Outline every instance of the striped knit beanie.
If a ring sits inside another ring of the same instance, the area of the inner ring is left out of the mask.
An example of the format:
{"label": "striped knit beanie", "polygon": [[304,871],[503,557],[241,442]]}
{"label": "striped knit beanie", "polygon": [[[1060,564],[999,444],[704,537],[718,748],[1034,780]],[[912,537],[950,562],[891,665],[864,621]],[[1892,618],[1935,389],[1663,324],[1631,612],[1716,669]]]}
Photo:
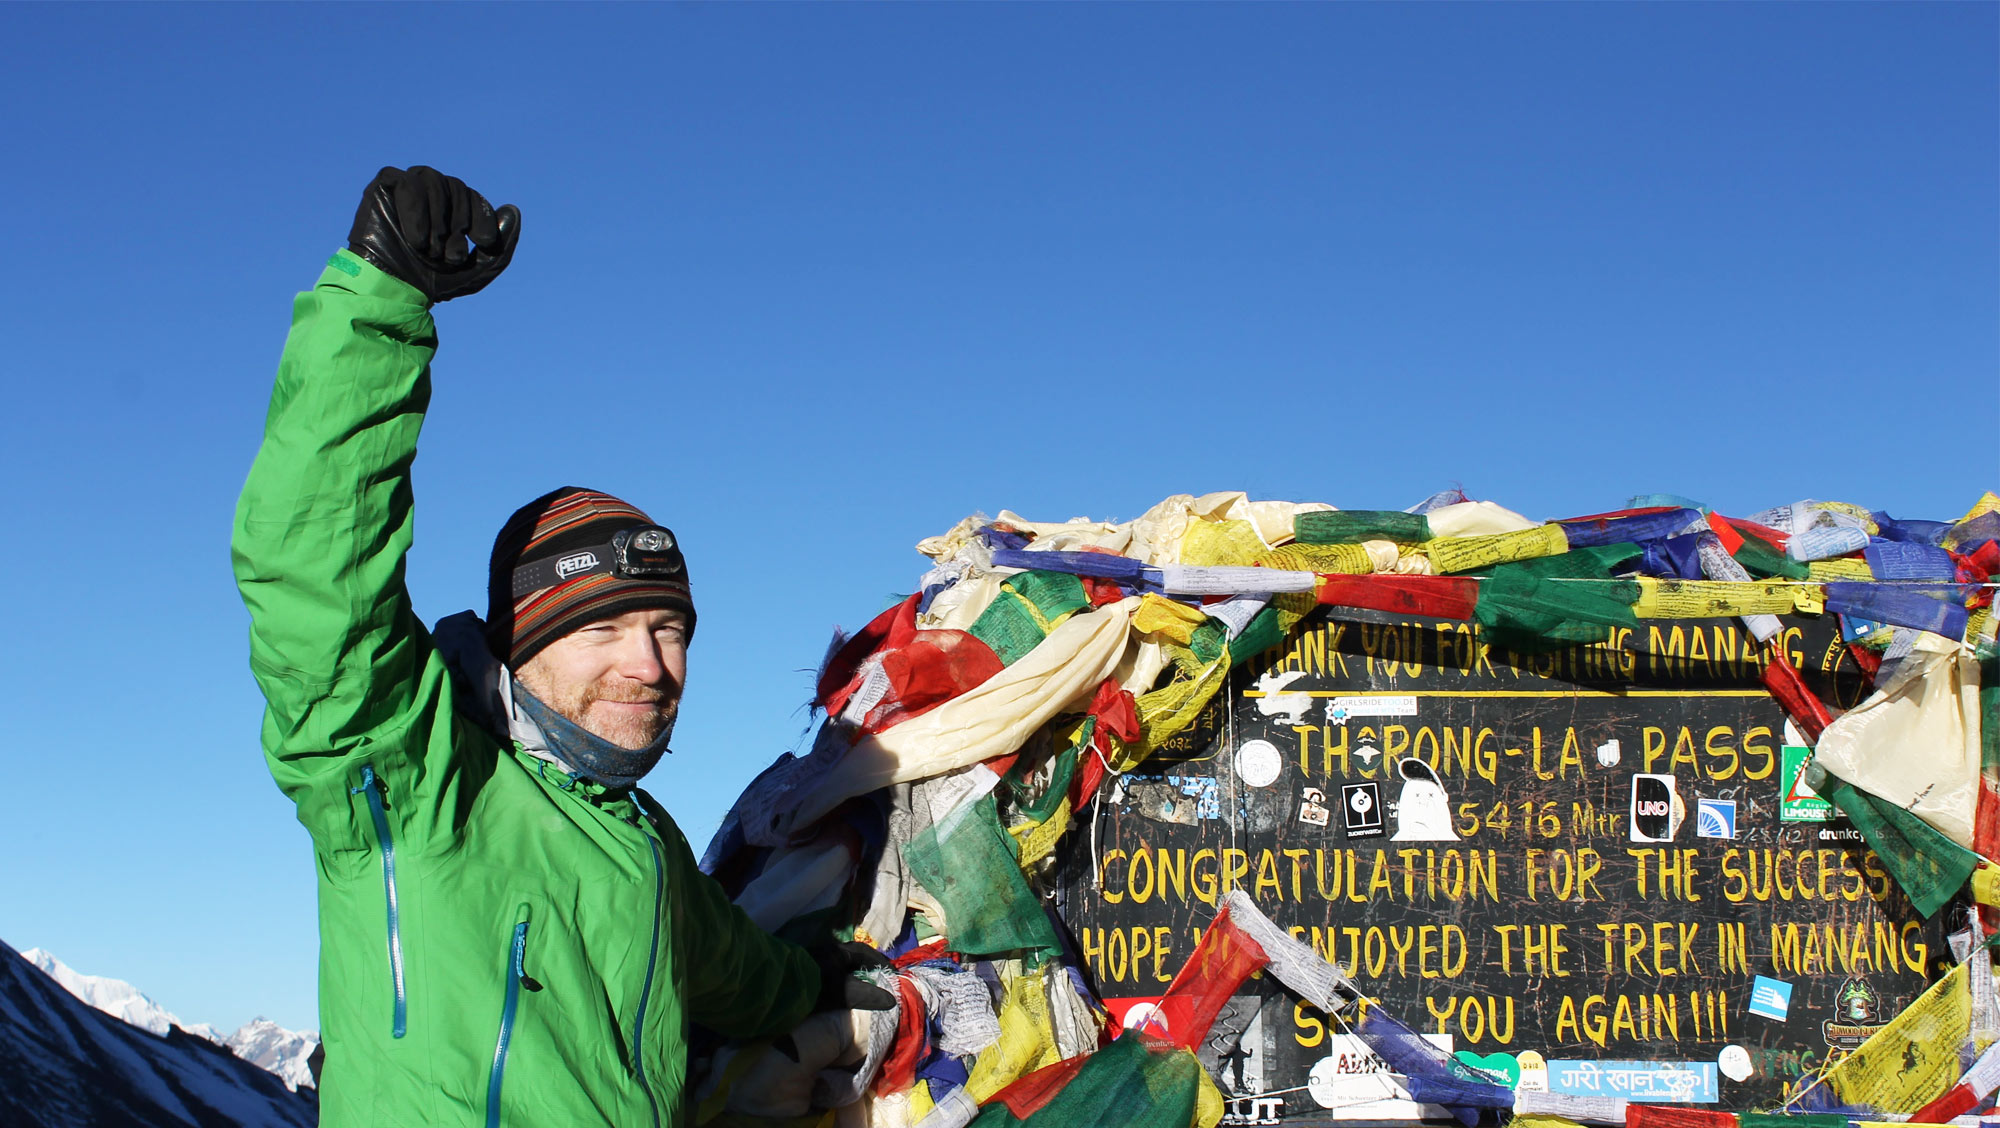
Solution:
{"label": "striped knit beanie", "polygon": [[488,640],[495,654],[516,670],[553,641],[586,624],[637,610],[666,608],[685,612],[691,639],[696,614],[684,564],[673,577],[629,578],[596,570],[516,593],[515,571],[522,566],[556,560],[579,550],[608,544],[619,532],[654,524],[643,511],[607,493],[567,485],[542,496],[514,512],[495,539],[489,569]]}

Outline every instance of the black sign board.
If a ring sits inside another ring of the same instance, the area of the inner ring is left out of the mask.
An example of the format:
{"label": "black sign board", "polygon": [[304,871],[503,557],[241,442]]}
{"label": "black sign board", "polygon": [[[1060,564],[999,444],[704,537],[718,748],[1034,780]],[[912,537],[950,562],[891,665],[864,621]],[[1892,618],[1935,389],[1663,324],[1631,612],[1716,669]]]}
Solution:
{"label": "black sign board", "polygon": [[[1890,1019],[1949,962],[1943,918],[1925,925],[1855,830],[1796,780],[1807,750],[1759,681],[1765,650],[1736,620],[1658,622],[1595,645],[1524,655],[1489,646],[1473,624],[1323,609],[1280,647],[1237,672],[1200,722],[1126,780],[1064,854],[1063,913],[1100,993],[1122,1021],[1160,996],[1229,888],[1244,888],[1272,919],[1348,971],[1371,997],[1470,1064],[1518,1087],[1735,1110],[1774,1104],[1786,1086]],[[1329,1019],[1259,977],[1225,1014],[1206,1056],[1221,1077],[1233,1123],[1346,1124],[1428,1119],[1442,1112],[1403,1100],[1371,1054]],[[1829,705],[1852,707],[1868,686],[1827,620],[1796,619],[1774,640]]]}

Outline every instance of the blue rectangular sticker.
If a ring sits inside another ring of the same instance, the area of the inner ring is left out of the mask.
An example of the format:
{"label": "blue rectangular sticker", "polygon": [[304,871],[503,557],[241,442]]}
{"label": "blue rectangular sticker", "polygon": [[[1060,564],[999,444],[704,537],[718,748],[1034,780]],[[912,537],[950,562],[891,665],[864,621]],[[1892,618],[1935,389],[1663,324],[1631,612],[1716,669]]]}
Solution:
{"label": "blue rectangular sticker", "polygon": [[1789,1003],[1793,988],[1791,984],[1758,974],[1754,980],[1750,1001],[1747,1008],[1748,1012],[1777,1021],[1784,1021],[1788,1018]]}
{"label": "blue rectangular sticker", "polygon": [[1697,835],[1703,838],[1736,839],[1737,814],[1735,801],[1704,797],[1699,797],[1698,802]]}
{"label": "blue rectangular sticker", "polygon": [[1548,1064],[1548,1083],[1552,1093],[1582,1096],[1601,1096],[1637,1102],[1708,1104],[1718,1102],[1718,1066],[1712,1062],[1550,1060]]}

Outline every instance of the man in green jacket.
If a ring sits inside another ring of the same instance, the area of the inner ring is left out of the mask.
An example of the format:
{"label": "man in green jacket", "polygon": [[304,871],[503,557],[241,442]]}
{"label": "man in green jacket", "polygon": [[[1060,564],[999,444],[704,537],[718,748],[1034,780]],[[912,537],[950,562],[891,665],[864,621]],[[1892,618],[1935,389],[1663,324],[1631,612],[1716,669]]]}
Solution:
{"label": "man in green jacket", "polygon": [[403,575],[413,531],[411,472],[436,343],[431,304],[476,292],[507,266],[519,232],[519,211],[494,208],[457,180],[420,167],[384,170],[367,189],[346,248],[333,256],[314,289],[298,296],[259,451],[239,502],[232,545],[235,575],[251,617],[251,666],[268,702],[262,738],[271,772],[311,834],[318,874],[324,1126],[681,1124],[690,1022],[739,1039],[783,1034],[814,1007],[887,1006],[890,998],[846,973],[864,962],[850,948],[806,951],[763,934],[697,866],[673,819],[635,784],[666,750],[696,618],[685,563],[671,533],[609,494],[566,487],[528,504],[500,532],[489,577],[488,623],[464,612],[427,631],[413,611]]}

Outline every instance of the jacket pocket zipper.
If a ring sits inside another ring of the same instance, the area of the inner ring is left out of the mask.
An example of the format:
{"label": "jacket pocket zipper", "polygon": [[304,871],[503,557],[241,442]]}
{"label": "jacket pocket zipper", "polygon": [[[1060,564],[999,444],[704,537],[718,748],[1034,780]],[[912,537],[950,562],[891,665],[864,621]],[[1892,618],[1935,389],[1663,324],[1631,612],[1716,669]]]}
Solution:
{"label": "jacket pocket zipper", "polygon": [[504,1077],[522,986],[527,983],[531,989],[540,989],[525,973],[526,942],[530,924],[528,907],[524,904],[518,911],[518,919],[512,930],[509,964],[500,1024],[490,1071],[487,1092],[486,1128],[498,1128],[501,1117],[501,1097]]}
{"label": "jacket pocket zipper", "polygon": [[393,839],[386,814],[381,787],[371,765],[362,765],[362,786],[351,790],[365,794],[370,813],[380,844],[385,892],[389,964],[393,987],[393,1037],[399,1039],[405,1036],[407,1015],[404,964],[400,940],[399,911],[395,871],[395,856]]}

